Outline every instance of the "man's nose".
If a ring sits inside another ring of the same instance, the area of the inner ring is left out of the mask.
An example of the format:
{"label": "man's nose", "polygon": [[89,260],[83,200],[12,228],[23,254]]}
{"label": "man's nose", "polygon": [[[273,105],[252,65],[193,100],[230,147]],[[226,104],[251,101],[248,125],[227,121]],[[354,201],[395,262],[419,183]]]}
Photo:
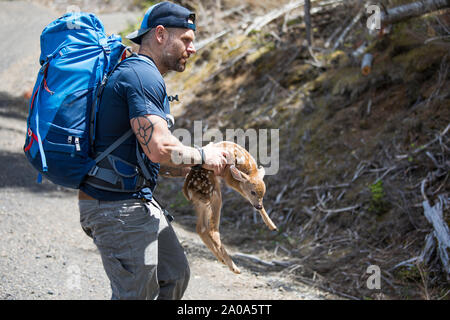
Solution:
{"label": "man's nose", "polygon": [[188,53],[191,55],[196,53],[196,50],[193,42],[192,42],[187,49]]}

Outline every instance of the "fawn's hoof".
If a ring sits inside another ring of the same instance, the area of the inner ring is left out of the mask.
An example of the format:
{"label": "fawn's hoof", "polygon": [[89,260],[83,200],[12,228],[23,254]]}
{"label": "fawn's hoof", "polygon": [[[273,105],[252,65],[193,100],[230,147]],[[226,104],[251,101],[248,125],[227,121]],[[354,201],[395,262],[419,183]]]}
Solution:
{"label": "fawn's hoof", "polygon": [[240,274],[241,273],[240,269],[235,266],[235,267],[230,268],[230,270],[236,274]]}
{"label": "fawn's hoof", "polygon": [[241,272],[239,268],[238,268],[234,263],[233,261],[231,265],[228,265],[229,269],[234,273],[236,274],[240,274]]}

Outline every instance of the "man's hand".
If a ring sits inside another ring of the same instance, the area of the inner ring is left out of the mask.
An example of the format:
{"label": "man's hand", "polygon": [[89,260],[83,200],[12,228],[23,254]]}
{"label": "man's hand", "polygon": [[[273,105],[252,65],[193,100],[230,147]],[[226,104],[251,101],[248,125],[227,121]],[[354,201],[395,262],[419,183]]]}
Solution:
{"label": "man's hand", "polygon": [[205,155],[205,163],[202,167],[208,170],[214,171],[214,175],[221,176],[228,162],[229,154],[226,150],[222,148],[216,147],[211,143],[204,147],[203,146],[203,150]]}

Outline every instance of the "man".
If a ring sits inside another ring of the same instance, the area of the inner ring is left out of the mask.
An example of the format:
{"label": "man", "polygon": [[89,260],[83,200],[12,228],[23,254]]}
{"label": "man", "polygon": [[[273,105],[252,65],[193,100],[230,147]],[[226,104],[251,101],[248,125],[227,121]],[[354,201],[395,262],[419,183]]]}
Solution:
{"label": "man", "polygon": [[[146,13],[140,29],[126,37],[140,45],[138,56],[125,59],[113,73],[104,88],[97,117],[95,148],[97,154],[104,151],[132,127],[134,133],[97,166],[95,171],[80,188],[79,197],[80,220],[84,231],[92,237],[100,252],[104,268],[111,282],[112,299],[181,299],[187,287],[189,276],[189,266],[183,250],[163,210],[153,197],[161,164],[180,169],[185,173],[195,163],[202,163],[204,168],[211,170],[220,176],[227,163],[225,150],[217,148],[210,144],[202,149],[185,146],[170,133],[171,117],[165,85],[162,75],[171,70],[182,72],[189,57],[196,52],[194,47],[195,15],[184,7],[168,2],[163,2],[150,7]],[[142,151],[147,158],[142,162]],[[136,145],[138,140],[140,149]]]}

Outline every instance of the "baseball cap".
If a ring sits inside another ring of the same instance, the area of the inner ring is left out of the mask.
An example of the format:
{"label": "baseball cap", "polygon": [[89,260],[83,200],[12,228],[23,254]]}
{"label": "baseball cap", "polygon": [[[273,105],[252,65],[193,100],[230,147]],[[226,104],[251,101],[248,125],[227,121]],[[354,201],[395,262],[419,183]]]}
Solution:
{"label": "baseball cap", "polygon": [[[195,20],[195,14],[186,8],[177,4],[165,1],[166,2],[161,2],[150,7],[145,14],[139,30],[137,30],[126,36],[126,38],[140,45],[141,41],[143,35],[156,26],[161,25],[165,27],[186,28],[196,31]],[[193,23],[189,22],[190,19]]]}

